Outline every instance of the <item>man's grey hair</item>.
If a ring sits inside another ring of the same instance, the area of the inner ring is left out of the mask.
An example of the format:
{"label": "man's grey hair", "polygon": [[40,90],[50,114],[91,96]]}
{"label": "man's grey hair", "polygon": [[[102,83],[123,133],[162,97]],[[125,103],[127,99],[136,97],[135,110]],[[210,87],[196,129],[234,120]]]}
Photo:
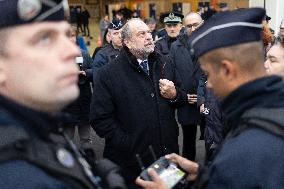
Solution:
{"label": "man's grey hair", "polygon": [[129,20],[128,20],[126,24],[122,27],[121,36],[122,41],[126,40],[130,40],[132,37],[132,32],[130,28],[129,23],[135,21],[140,21],[144,22],[139,18],[133,18]]}

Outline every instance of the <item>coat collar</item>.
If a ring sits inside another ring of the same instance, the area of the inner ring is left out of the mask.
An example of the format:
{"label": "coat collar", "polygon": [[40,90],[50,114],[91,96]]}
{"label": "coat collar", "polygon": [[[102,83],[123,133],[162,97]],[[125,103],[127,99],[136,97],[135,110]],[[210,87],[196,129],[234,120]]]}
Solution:
{"label": "coat collar", "polygon": [[[22,126],[26,129],[35,133],[43,138],[48,138],[50,132],[58,132],[58,127],[59,123],[67,119],[68,117],[64,114],[58,113],[50,114],[29,108],[25,106],[21,105],[10,99],[1,95],[0,96],[0,105],[3,111],[8,111],[11,115],[16,117],[16,120],[21,121],[20,126]],[[12,121],[10,124],[14,124]],[[17,124],[16,121],[15,124]]]}

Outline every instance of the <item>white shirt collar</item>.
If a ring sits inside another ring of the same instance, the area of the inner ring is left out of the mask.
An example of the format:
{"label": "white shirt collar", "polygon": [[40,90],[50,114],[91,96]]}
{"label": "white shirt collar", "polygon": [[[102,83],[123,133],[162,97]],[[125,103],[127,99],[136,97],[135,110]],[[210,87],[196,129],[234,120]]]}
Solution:
{"label": "white shirt collar", "polygon": [[143,60],[141,59],[137,59],[137,60],[139,64],[140,65],[142,61],[144,61],[148,59]]}

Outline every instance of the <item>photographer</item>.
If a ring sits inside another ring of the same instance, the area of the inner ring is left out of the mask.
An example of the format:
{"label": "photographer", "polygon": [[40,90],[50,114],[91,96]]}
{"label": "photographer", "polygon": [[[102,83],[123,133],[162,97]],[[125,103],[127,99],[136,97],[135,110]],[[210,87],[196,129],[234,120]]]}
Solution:
{"label": "photographer", "polygon": [[[64,129],[72,139],[74,137],[75,131],[75,126],[78,125],[78,131],[80,139],[80,146],[83,148],[89,148],[91,143],[92,143],[90,135],[90,129],[89,118],[91,98],[92,93],[91,92],[91,88],[90,83],[92,80],[92,60],[90,56],[87,51],[81,49],[81,56],[76,57],[76,62],[80,69],[79,74],[79,79],[78,84],[80,92],[79,98],[71,104],[62,111],[71,114],[71,118],[69,122],[63,124]],[[75,45],[76,43],[77,32],[75,26],[71,26],[70,31],[70,39]]]}

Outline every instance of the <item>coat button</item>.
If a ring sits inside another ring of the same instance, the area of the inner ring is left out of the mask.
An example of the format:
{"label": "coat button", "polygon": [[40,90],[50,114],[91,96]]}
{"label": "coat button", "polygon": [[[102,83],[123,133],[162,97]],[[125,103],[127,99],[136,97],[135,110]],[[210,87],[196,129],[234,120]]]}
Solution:
{"label": "coat button", "polygon": [[151,93],[151,97],[154,97],[155,96],[154,93]]}

